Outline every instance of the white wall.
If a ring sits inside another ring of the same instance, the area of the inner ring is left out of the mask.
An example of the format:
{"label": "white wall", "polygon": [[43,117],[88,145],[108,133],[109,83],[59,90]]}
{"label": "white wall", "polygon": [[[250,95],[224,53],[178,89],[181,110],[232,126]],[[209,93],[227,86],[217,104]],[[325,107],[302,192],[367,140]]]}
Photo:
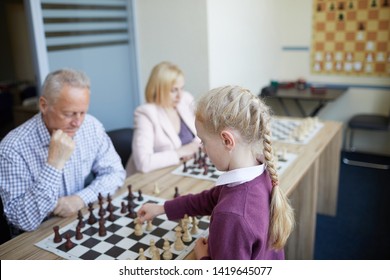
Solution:
{"label": "white wall", "polygon": [[245,0],[207,0],[208,24],[208,39],[210,86],[211,88],[227,84],[235,84],[243,86],[258,94],[261,87],[269,82],[272,72],[276,70],[275,66],[277,59],[275,46],[277,33],[275,28],[274,21],[277,21],[276,12],[273,8],[273,1]]}
{"label": "white wall", "polygon": [[144,98],[144,91],[146,83],[152,68],[161,61],[169,61],[178,65],[183,71],[185,75],[186,84],[185,88],[195,96],[208,90],[209,86],[208,54],[207,45],[207,31],[206,0],[135,0],[135,9],[137,40],[139,58],[140,90],[141,97]]}

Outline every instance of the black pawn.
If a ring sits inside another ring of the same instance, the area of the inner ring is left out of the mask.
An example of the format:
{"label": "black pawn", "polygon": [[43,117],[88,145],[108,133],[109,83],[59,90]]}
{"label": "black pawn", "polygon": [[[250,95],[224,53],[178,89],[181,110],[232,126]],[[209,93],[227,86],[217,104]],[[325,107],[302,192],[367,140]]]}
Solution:
{"label": "black pawn", "polygon": [[183,164],[183,168],[182,172],[186,173],[188,170],[186,163],[186,161],[184,161]]}
{"label": "black pawn", "polygon": [[115,215],[114,217],[113,211],[108,212],[110,213],[107,219],[112,222],[115,220]]}
{"label": "black pawn", "polygon": [[144,199],[142,195],[142,190],[138,190],[138,199],[137,197],[138,201],[143,201]]}
{"label": "black pawn", "polygon": [[54,233],[54,237],[53,241],[56,243],[60,243],[62,240],[62,238],[60,234],[59,233],[59,226],[55,226],[53,227]]}
{"label": "black pawn", "polygon": [[175,188],[174,198],[176,198],[180,196],[177,185]]}
{"label": "black pawn", "polygon": [[131,206],[129,206],[130,204],[128,206],[128,214],[127,216],[133,219],[135,219],[137,217],[137,213],[135,212],[133,207]]}
{"label": "black pawn", "polygon": [[104,226],[105,221],[104,219],[100,219],[99,222],[99,236],[105,236],[107,234],[106,231],[105,224]]}
{"label": "black pawn", "polygon": [[76,240],[80,240],[83,239],[83,235],[81,231],[81,227],[79,226],[76,227],[76,232],[75,236]]}
{"label": "black pawn", "polygon": [[70,234],[68,232],[65,237],[66,238],[65,247],[68,250],[72,249],[74,247],[74,243],[72,242],[70,238],[71,238]]}
{"label": "black pawn", "polygon": [[128,185],[128,197],[127,198],[129,201],[134,199],[134,195],[132,191],[132,185],[130,185],[132,184]]}
{"label": "black pawn", "polygon": [[123,214],[127,213],[127,204],[126,206],[125,202],[121,202],[121,211],[119,211]]}
{"label": "black pawn", "polygon": [[85,226],[85,222],[83,220],[83,216],[81,210],[79,210],[78,213],[78,225],[76,226],[80,226],[78,227],[83,228]]}
{"label": "black pawn", "polygon": [[88,204],[88,209],[90,213],[87,223],[91,225],[95,223],[97,219],[96,218],[93,213],[93,204],[91,203]]}

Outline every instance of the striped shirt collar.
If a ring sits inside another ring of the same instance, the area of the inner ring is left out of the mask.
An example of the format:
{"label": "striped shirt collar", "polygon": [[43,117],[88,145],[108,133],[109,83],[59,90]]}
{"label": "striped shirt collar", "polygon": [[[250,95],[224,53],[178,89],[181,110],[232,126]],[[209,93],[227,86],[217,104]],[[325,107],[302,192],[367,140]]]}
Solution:
{"label": "striped shirt collar", "polygon": [[226,185],[229,187],[231,187],[250,181],[259,176],[265,171],[266,167],[265,163],[258,165],[250,167],[236,169],[229,171],[226,172],[220,175],[215,185],[218,186],[222,185]]}

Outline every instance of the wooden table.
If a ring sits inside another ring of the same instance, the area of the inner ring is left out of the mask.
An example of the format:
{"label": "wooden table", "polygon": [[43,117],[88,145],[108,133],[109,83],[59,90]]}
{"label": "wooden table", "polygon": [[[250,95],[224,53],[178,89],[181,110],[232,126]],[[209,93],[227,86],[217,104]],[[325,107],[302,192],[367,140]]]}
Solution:
{"label": "wooden table", "polygon": [[[324,90],[324,92],[313,93],[310,88],[299,90],[295,88],[290,88],[288,89],[278,89],[271,94],[264,96],[266,98],[277,99],[284,111],[287,116],[291,116],[290,111],[284,101],[287,100],[293,100],[301,113],[302,117],[312,117],[317,116],[320,110],[328,103],[334,101],[346,92],[348,88],[342,89],[336,89],[328,88]],[[317,103],[313,110],[311,112],[307,113],[304,109],[301,103],[303,101],[313,101]]]}
{"label": "wooden table", "polygon": [[[342,144],[342,124],[334,122],[325,122],[323,127],[308,145],[299,145],[275,143],[276,148],[286,147],[288,152],[299,154],[294,162],[281,176],[281,187],[288,195],[295,210],[296,220],[296,227],[285,248],[287,259],[313,259],[316,222],[316,212],[331,215],[336,215],[341,142]],[[179,187],[181,195],[188,193],[196,193],[213,186],[213,182],[174,175],[170,172],[177,167],[170,167],[145,174],[138,173],[127,178],[123,188],[118,191],[117,195],[127,192],[127,185],[132,184],[134,192],[141,188],[143,193],[153,195],[155,182],[159,185],[160,192],[159,196],[168,199],[173,197],[175,185]],[[34,244],[53,233],[52,229],[54,225],[64,226],[77,218],[75,216],[70,218],[53,218],[43,223],[39,229],[33,232],[24,233],[0,246],[0,259],[60,259],[57,255],[38,248]],[[188,258],[193,258],[192,254]]]}

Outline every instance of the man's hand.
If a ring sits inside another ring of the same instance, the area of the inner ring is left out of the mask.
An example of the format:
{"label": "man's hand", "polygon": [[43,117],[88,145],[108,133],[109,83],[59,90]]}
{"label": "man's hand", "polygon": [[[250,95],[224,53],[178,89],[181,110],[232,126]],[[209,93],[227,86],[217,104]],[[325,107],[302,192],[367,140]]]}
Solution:
{"label": "man's hand", "polygon": [[79,196],[75,195],[71,195],[71,196],[60,197],[55,208],[53,212],[56,215],[62,217],[67,217],[71,216],[84,207],[84,202]]}
{"label": "man's hand", "polygon": [[71,156],[75,148],[75,143],[72,138],[65,133],[61,130],[56,130],[51,137],[49,148],[48,157],[48,161],[47,159],[48,164],[56,168],[57,169],[62,170],[68,160]]}

